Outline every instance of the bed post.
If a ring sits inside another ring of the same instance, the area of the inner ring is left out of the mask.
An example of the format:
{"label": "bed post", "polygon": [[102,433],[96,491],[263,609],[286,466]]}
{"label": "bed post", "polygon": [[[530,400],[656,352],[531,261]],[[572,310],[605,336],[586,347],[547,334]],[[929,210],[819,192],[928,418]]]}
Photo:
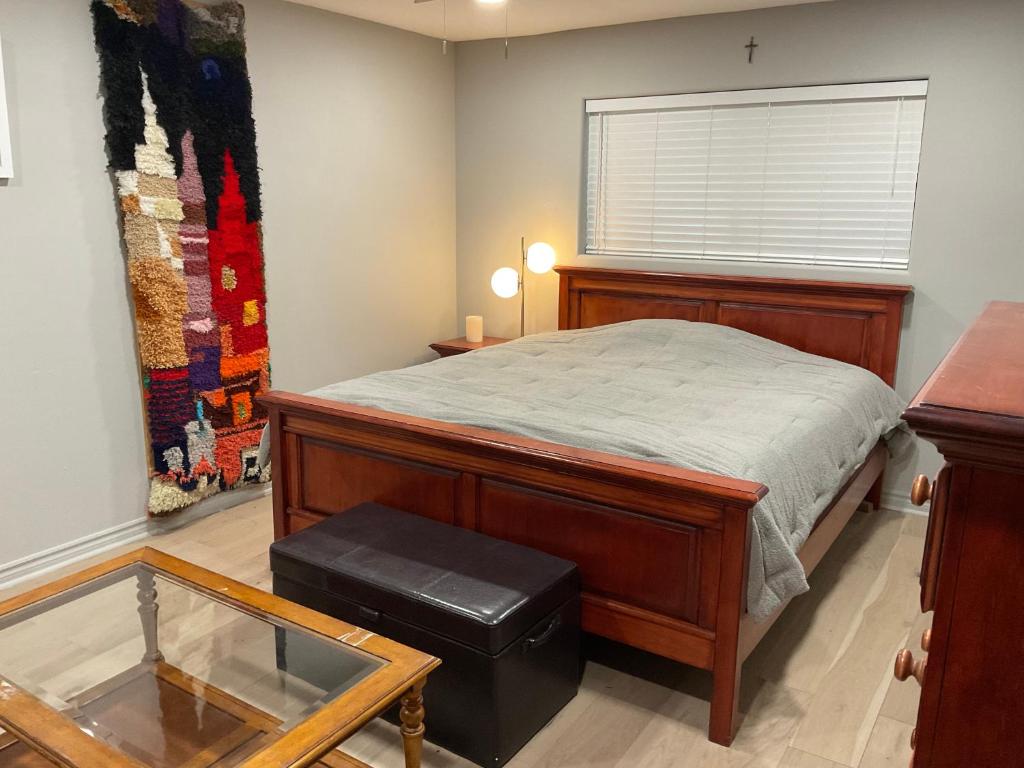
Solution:
{"label": "bed post", "polygon": [[742,659],[739,654],[739,637],[741,620],[746,611],[746,590],[749,565],[752,518],[752,507],[728,507],[724,509],[722,537],[722,563],[720,573],[714,656],[712,671],[713,681],[709,729],[709,740],[730,747],[739,724],[739,695]]}
{"label": "bed post", "polygon": [[286,462],[293,462],[298,459],[294,456],[286,456],[283,450],[282,440],[281,415],[280,408],[275,404],[260,400],[267,409],[270,432],[270,447],[271,471],[273,475],[272,489],[273,505],[274,535],[275,540],[279,540],[288,534],[286,513],[287,507],[285,468]]}

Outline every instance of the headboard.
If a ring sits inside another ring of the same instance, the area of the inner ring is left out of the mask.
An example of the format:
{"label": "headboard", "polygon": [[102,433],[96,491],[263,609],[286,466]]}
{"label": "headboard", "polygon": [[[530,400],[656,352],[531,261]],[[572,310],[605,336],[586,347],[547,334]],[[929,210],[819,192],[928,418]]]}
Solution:
{"label": "headboard", "polygon": [[559,329],[577,329],[629,320],[650,318],[675,319],[715,323],[737,328],[815,354],[858,365],[873,372],[890,385],[894,383],[904,300],[912,291],[912,286],[737,276],[664,273],[561,266],[555,268],[560,276]]}

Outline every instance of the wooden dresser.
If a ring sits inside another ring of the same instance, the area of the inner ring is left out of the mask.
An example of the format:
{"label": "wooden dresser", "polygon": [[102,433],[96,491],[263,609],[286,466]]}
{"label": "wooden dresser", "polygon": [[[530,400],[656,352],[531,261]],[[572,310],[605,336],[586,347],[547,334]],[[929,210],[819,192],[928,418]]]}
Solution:
{"label": "wooden dresser", "polygon": [[896,677],[922,686],[912,763],[913,768],[978,768],[1024,766],[1024,472],[1024,303],[994,302],[956,344],[903,415],[918,436],[936,445],[947,462],[933,483],[923,476],[914,481],[912,499],[917,505],[932,500],[922,573],[922,610],[934,611],[932,625],[921,639],[922,648],[903,649],[896,659]]}

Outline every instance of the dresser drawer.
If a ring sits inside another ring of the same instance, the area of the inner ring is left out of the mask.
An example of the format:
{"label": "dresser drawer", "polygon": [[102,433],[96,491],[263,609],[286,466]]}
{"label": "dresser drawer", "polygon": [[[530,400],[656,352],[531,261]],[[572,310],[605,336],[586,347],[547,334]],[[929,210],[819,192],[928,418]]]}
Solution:
{"label": "dresser drawer", "polygon": [[911,496],[912,502],[920,506],[930,500],[929,520],[925,541],[920,577],[921,596],[920,601],[922,612],[932,611],[935,607],[935,596],[947,510],[951,472],[951,466],[947,463],[940,471],[934,483],[929,484],[925,476],[919,476],[915,481]]}
{"label": "dresser drawer", "polygon": [[927,639],[928,655],[903,660],[902,670],[923,681],[917,727],[916,765],[920,768],[999,768],[1024,765],[1024,730],[1020,726],[1021,697],[1024,690],[1024,667],[1016,662],[1024,633],[1024,613],[1020,609],[1024,588],[1024,529],[1021,524],[1021,500],[1024,496],[1024,474],[956,463],[952,471],[945,508],[932,634]]}

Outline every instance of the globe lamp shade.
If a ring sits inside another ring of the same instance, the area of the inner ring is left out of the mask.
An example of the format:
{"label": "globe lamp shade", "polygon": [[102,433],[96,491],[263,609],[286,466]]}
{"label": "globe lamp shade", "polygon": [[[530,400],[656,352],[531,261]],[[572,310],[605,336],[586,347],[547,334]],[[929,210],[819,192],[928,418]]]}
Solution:
{"label": "globe lamp shade", "polygon": [[501,298],[513,298],[519,291],[519,274],[514,268],[508,267],[503,267],[494,272],[491,279],[491,286],[494,293]]}
{"label": "globe lamp shade", "polygon": [[556,260],[556,252],[552,246],[543,242],[538,242],[531,245],[527,251],[527,268],[536,274],[544,274],[550,271],[554,265]]}

